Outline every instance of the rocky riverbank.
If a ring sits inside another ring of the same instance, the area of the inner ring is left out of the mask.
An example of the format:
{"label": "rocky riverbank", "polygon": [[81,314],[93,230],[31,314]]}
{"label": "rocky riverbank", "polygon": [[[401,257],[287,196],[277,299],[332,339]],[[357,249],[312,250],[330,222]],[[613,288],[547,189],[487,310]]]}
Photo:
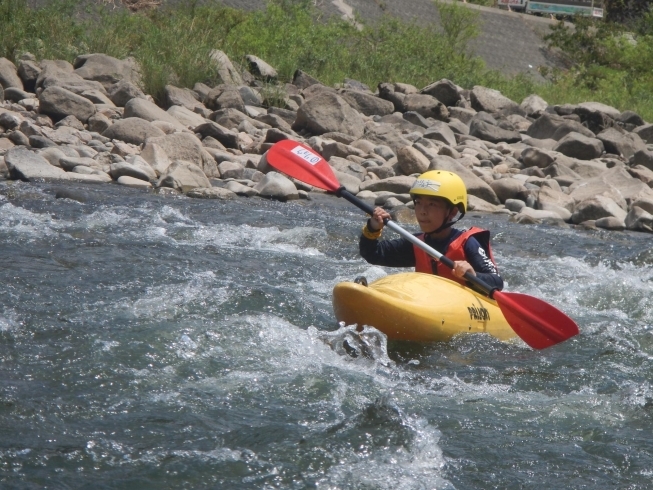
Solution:
{"label": "rocky riverbank", "polygon": [[248,69],[239,69],[219,50],[211,55],[222,83],[212,88],[198,82],[192,90],[168,85],[161,107],[139,89],[139,67],[132,59],[120,60],[101,54],[80,55],[73,64],[60,60],[38,60],[26,53],[17,64],[0,58],[0,172],[10,179],[116,184],[193,197],[225,199],[258,196],[283,200],[310,198],[311,187],[271,171],[264,154],[276,142],[287,138],[303,142],[324,156],[348,191],[398,213],[412,205],[407,192],[417,175],[429,169],[452,170],[462,177],[468,188],[470,210],[512,214],[515,221],[530,223],[546,220],[614,230],[653,231],[653,126],[634,113],[592,102],[554,107],[535,95],[518,104],[494,90],[478,86],[466,91],[448,80],[439,80],[421,89],[404,83],[381,83],[375,90],[349,79],[338,87],[328,87],[298,69],[292,83],[277,83],[275,69],[256,56],[247,56]]}

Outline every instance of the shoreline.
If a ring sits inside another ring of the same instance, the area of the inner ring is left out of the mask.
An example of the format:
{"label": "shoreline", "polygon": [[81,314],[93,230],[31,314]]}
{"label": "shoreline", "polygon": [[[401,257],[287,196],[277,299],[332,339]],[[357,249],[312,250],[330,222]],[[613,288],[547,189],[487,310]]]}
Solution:
{"label": "shoreline", "polygon": [[160,107],[139,88],[139,67],[132,58],[121,60],[97,53],[79,56],[73,64],[60,60],[39,60],[25,53],[17,66],[5,59],[0,60],[0,76],[4,100],[0,106],[0,169],[10,180],[111,183],[198,198],[228,199],[255,195],[283,201],[309,198],[312,187],[271,170],[265,154],[273,144],[288,138],[305,144],[325,158],[344,187],[362,199],[393,211],[399,220],[411,214],[409,190],[417,175],[429,170],[451,170],[462,177],[468,189],[470,211],[510,214],[512,220],[528,224],[549,220],[612,230],[653,231],[653,126],[634,113],[593,102],[553,107],[533,94],[518,104],[494,90],[479,86],[467,91],[445,78],[420,89],[404,83],[381,83],[375,91],[352,79],[332,88],[298,69],[291,84],[277,83],[283,107],[267,106],[261,92],[276,78],[276,70],[257,56],[248,56],[248,71],[243,71],[218,50],[210,54],[222,83],[212,87],[197,83],[193,90],[166,85],[164,106]]}

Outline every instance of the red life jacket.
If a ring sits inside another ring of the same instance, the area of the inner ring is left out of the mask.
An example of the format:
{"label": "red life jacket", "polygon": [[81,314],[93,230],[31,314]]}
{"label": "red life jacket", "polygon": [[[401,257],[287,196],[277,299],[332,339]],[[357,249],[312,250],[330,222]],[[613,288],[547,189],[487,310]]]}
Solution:
{"label": "red life jacket", "polygon": [[[496,267],[490,245],[490,231],[476,227],[473,227],[463,232],[455,239],[450,243],[444,255],[453,261],[466,260],[464,249],[465,244],[470,237],[474,236]],[[416,262],[415,271],[425,273],[434,274],[457,282],[464,285],[466,281],[453,275],[453,271],[429,255],[419,247],[413,245]],[[420,240],[424,241],[424,234],[416,235]],[[435,269],[432,265],[435,264]]]}

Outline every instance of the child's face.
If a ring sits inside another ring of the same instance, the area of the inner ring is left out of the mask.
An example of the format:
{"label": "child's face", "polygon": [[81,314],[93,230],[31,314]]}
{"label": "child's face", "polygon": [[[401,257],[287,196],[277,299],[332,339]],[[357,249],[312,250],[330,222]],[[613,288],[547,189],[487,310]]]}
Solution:
{"label": "child's face", "polygon": [[422,231],[426,233],[434,231],[448,221],[454,218],[457,213],[456,208],[451,206],[447,201],[441,198],[429,196],[416,196],[414,201],[416,218]]}

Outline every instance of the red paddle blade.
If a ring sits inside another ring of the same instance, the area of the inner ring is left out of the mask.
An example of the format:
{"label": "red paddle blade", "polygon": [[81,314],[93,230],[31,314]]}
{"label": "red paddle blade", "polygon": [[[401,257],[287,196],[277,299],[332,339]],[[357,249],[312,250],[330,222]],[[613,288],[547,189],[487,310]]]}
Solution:
{"label": "red paddle blade", "polygon": [[510,293],[495,291],[493,297],[497,302],[508,323],[519,336],[531,347],[535,349],[543,349],[564,341],[580,333],[577,324],[565,314],[553,306],[541,300],[528,295],[517,293]]}
{"label": "red paddle blade", "polygon": [[267,162],[273,167],[291,177],[318,188],[330,191],[335,191],[341,187],[331,168],[324,158],[307,146],[292,140],[282,140],[273,145],[267,153]]}

